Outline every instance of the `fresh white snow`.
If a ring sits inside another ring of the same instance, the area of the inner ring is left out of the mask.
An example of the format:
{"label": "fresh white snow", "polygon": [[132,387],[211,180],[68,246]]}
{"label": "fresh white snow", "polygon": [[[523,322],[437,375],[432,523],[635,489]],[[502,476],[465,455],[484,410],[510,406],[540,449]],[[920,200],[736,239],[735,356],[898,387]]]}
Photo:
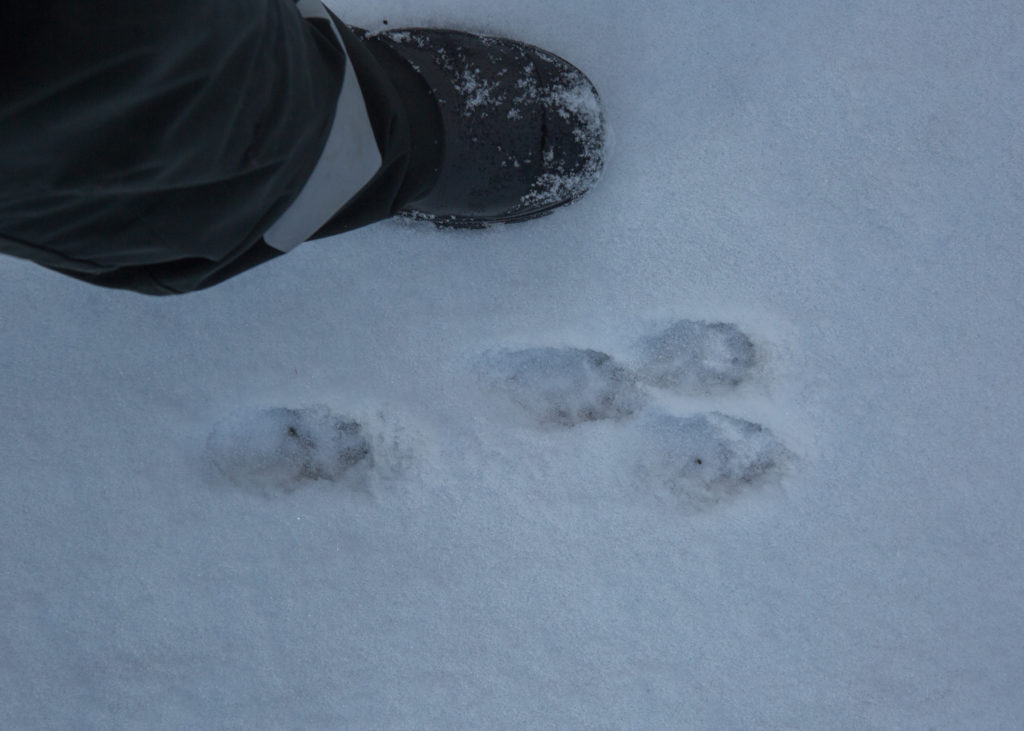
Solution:
{"label": "fresh white snow", "polygon": [[1018,2],[595,2],[397,1],[387,6],[356,0],[336,8],[344,19],[370,29],[439,24],[524,39],[578,63],[601,90],[614,142],[602,182],[579,203],[542,220],[473,233],[396,220],[308,245],[207,292],[163,300],[101,290],[9,258],[0,260],[0,728],[238,728],[1018,729],[1024,714],[1024,471],[1022,386],[1024,298],[1024,7]]}

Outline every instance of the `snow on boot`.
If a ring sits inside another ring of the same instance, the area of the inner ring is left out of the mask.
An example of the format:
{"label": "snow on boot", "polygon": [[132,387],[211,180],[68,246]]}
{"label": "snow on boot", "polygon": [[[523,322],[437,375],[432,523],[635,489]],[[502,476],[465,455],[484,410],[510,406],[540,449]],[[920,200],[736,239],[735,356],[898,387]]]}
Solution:
{"label": "snow on boot", "polygon": [[539,48],[504,38],[480,36],[453,30],[415,28],[385,32],[367,37],[367,42],[388,48],[426,81],[440,113],[442,149],[436,182],[428,193],[406,204],[401,214],[432,221],[440,226],[467,228],[532,219],[580,198],[597,180],[603,167],[604,121],[597,90],[583,73],[564,60]]}

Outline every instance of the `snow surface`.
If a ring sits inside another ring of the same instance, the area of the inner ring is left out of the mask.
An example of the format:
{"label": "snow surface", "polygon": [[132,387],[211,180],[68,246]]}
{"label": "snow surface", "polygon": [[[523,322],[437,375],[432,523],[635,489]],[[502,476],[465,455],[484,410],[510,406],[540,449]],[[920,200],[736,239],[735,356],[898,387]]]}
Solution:
{"label": "snow surface", "polygon": [[[1024,716],[1024,492],[1022,488],[1024,261],[1024,5],[1015,1],[576,2],[397,1],[388,5],[387,26],[446,25],[529,40],[581,65],[601,89],[615,142],[601,183],[583,201],[544,220],[480,232],[438,231],[420,223],[390,222],[310,245],[205,293],[164,300],[96,289],[10,258],[0,261],[0,414],[0,728],[413,728],[1018,729]],[[354,0],[338,10],[349,22],[381,29],[381,4]],[[263,459],[275,480],[246,472]]]}

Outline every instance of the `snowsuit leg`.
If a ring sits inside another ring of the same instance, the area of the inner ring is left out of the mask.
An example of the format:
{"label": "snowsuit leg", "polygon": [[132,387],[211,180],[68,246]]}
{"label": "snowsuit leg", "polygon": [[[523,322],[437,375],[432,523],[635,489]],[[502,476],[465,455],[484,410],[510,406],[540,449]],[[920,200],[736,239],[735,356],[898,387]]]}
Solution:
{"label": "snowsuit leg", "polygon": [[[95,284],[154,294],[170,294],[205,288],[279,255],[261,237],[298,196],[325,146],[348,61],[328,22],[303,20],[290,0],[93,0],[47,0],[34,3],[3,3],[0,18],[0,250]],[[335,233],[393,215],[409,155],[408,113],[393,86],[355,35],[342,26],[346,49],[359,79],[383,162],[380,173],[321,233]]]}

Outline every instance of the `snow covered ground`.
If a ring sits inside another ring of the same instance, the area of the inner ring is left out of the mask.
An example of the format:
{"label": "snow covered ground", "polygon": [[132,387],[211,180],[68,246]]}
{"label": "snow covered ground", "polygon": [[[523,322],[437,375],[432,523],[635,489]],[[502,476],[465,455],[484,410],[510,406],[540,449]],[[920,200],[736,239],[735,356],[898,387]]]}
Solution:
{"label": "snow covered ground", "polygon": [[[589,2],[398,0],[387,5],[388,26],[449,25],[526,39],[580,64],[602,91],[614,140],[604,179],[581,203],[537,222],[467,234],[394,221],[310,245],[205,293],[161,300],[93,288],[13,259],[0,259],[0,728],[412,728],[1017,729],[1024,718],[1024,449],[1024,333],[1024,6],[1015,0]],[[336,8],[350,23],[383,28],[382,4],[357,0]]]}

